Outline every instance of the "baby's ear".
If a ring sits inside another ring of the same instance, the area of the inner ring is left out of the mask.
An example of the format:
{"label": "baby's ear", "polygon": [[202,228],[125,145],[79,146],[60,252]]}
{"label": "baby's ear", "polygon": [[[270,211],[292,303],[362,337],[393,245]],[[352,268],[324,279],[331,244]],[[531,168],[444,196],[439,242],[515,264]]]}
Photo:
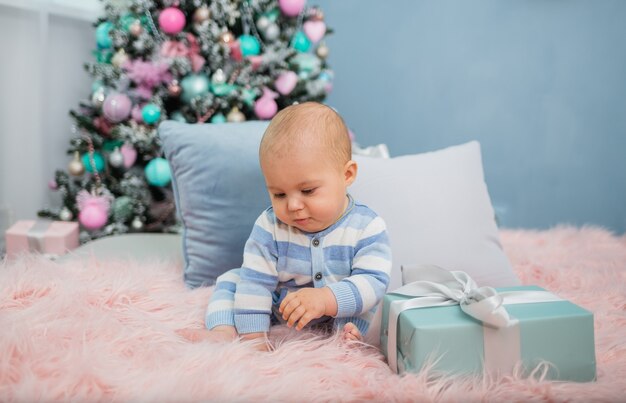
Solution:
{"label": "baby's ear", "polygon": [[346,186],[350,186],[356,179],[358,170],[358,166],[356,162],[353,160],[349,160],[344,166],[344,177]]}

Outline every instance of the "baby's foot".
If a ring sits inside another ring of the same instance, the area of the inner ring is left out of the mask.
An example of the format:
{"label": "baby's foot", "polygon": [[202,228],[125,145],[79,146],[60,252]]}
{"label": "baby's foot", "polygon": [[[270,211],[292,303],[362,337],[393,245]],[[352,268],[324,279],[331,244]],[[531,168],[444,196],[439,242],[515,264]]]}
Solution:
{"label": "baby's foot", "polygon": [[346,324],[345,324],[343,329],[342,338],[343,341],[362,341],[362,336],[360,332],[356,326],[352,323],[350,322]]}
{"label": "baby's foot", "polygon": [[219,326],[210,330],[205,328],[203,329],[180,329],[175,332],[189,341],[196,343],[205,341],[222,342],[226,342],[234,340],[237,336],[236,330],[230,326]]}

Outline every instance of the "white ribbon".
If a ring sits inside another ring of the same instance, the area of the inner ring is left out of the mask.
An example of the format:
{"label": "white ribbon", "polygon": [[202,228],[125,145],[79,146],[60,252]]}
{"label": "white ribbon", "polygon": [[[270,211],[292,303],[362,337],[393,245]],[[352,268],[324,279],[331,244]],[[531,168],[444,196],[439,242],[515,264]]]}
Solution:
{"label": "white ribbon", "polygon": [[[397,373],[397,324],[400,313],[406,310],[430,307],[459,305],[461,310],[466,314],[480,321],[486,326],[485,332],[490,341],[485,340],[486,347],[494,343],[494,332],[487,329],[501,329],[518,325],[518,321],[510,317],[503,305],[508,304],[516,304],[561,301],[559,297],[546,291],[512,291],[499,293],[491,287],[478,287],[474,280],[466,273],[461,271],[448,271],[436,266],[420,266],[412,269],[410,276],[405,277],[419,278],[421,280],[411,282],[390,293],[391,294],[415,298],[391,302],[389,311],[387,348],[388,364],[393,371]],[[491,367],[503,368],[513,364],[520,358],[519,349],[519,336],[510,336],[515,332],[520,333],[516,331],[501,332],[503,337],[507,337],[516,342],[517,346],[511,349],[518,352],[510,355],[510,351],[502,351],[501,356],[507,357],[506,361],[494,363]],[[507,340],[501,340],[499,350],[506,350],[508,345]],[[492,350],[485,359],[487,364],[489,357],[499,358]]]}
{"label": "white ribbon", "polygon": [[27,238],[30,250],[40,252],[44,252],[45,235],[51,225],[52,221],[42,220],[37,220],[33,226],[27,231]]}

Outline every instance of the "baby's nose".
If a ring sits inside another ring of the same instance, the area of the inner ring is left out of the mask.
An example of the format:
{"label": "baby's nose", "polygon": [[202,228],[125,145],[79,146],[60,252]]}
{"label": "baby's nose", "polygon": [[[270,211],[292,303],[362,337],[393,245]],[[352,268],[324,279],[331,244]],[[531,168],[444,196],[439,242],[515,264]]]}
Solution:
{"label": "baby's nose", "polygon": [[290,198],[288,201],[288,209],[291,211],[295,211],[299,210],[303,208],[303,204],[299,198]]}

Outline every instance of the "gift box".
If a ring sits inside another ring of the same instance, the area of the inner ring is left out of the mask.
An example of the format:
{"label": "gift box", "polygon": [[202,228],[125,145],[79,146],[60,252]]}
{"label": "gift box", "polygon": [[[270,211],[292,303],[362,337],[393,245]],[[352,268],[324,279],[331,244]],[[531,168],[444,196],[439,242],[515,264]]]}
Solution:
{"label": "gift box", "polygon": [[[510,373],[519,363],[526,375],[541,362],[549,362],[546,379],[583,382],[595,380],[596,376],[593,318],[592,313],[566,300],[561,299],[536,286],[527,286],[491,289],[491,294],[485,297],[461,284],[457,293],[443,291],[447,296],[436,296],[440,291],[423,293],[421,297],[393,294],[384,296],[381,332],[381,347],[391,367],[399,372],[418,372],[425,365],[432,365],[433,370],[451,374],[467,375],[498,372]],[[499,319],[486,324],[468,314],[472,302],[488,302],[492,306],[476,316],[484,314],[491,315],[498,309],[507,319],[498,323]],[[409,301],[419,307],[398,312],[397,307]],[[388,338],[393,332],[396,336],[394,341]],[[393,317],[398,318],[394,328]],[[542,299],[542,295],[553,295]]]}
{"label": "gift box", "polygon": [[37,252],[48,255],[55,256],[60,256],[79,246],[79,223],[73,222],[42,220],[21,220],[12,225],[5,233],[6,248],[7,256],[11,259],[22,253],[31,252]]}

